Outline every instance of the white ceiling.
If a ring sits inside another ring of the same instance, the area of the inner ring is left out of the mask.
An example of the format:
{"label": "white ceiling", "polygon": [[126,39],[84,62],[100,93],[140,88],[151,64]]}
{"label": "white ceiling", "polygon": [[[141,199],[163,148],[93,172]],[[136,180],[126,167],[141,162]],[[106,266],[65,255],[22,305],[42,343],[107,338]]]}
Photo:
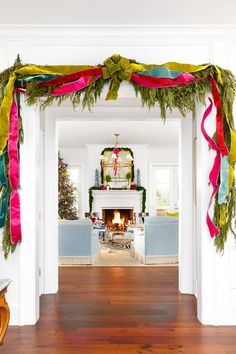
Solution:
{"label": "white ceiling", "polygon": [[206,0],[191,1],[187,0],[147,0],[143,1],[139,0],[119,0],[117,3],[110,0],[89,1],[81,0],[68,0],[64,1],[52,0],[25,0],[21,3],[17,0],[1,1],[1,24],[19,24],[23,25],[32,24],[42,24],[95,25],[159,25],[173,25],[212,24],[216,25],[225,24],[236,24],[236,0]]}
{"label": "white ceiling", "polygon": [[94,121],[80,122],[76,121],[62,122],[59,125],[59,148],[71,148],[80,147],[87,144],[95,144],[114,145],[115,138],[114,137],[114,133],[120,133],[120,138],[119,140],[121,145],[145,144],[151,147],[172,148],[178,148],[178,143],[179,121],[168,121],[164,124],[159,120],[156,121]]}

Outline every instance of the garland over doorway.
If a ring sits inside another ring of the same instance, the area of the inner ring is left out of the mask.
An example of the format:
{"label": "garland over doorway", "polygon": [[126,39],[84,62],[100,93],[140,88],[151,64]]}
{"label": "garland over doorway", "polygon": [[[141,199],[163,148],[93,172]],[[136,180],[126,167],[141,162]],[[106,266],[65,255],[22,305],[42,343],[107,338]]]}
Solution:
{"label": "garland over doorway", "polygon": [[[213,221],[207,211],[206,220],[211,237],[215,239],[216,249],[222,252],[229,230],[233,231],[233,223],[235,219],[236,205],[236,193],[234,173],[234,167],[236,159],[236,133],[234,127],[232,108],[235,94],[235,80],[231,72],[212,64],[195,65],[170,62],[160,65],[139,63],[134,60],[125,58],[116,54],[104,61],[102,65],[92,66],[88,65],[80,66],[47,66],[23,65],[18,58],[14,65],[0,74],[1,97],[0,126],[0,176],[1,194],[0,227],[4,227],[3,238],[3,249],[6,257],[16,246],[21,241],[20,200],[18,191],[19,185],[19,144],[23,139],[23,132],[20,113],[20,95],[24,94],[29,105],[39,103],[42,109],[55,102],[59,105],[66,99],[70,99],[74,107],[80,104],[84,107],[92,108],[99,97],[105,85],[109,84],[106,100],[117,100],[119,88],[122,81],[126,81],[133,86],[137,96],[141,96],[142,104],[152,108],[157,102],[160,106],[162,119],[166,119],[166,109],[178,109],[184,117],[190,111],[194,112],[196,103],[205,104],[205,95],[211,93],[213,98],[209,97],[209,105],[204,114],[201,124],[202,132],[211,149],[215,150],[216,156],[209,177],[213,190],[209,204],[209,208],[214,200],[214,212]],[[216,108],[216,132],[212,138],[206,132],[204,125],[206,119],[212,110],[213,104]]]}

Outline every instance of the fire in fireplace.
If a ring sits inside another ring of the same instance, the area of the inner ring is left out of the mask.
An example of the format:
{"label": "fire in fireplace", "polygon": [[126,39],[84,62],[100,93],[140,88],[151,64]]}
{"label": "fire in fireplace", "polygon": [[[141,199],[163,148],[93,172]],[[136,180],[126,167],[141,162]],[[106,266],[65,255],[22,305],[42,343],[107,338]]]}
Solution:
{"label": "fire in fireplace", "polygon": [[127,225],[128,225],[128,221],[132,221],[133,219],[133,209],[103,209],[103,219],[107,227],[108,227],[112,230],[124,230]]}

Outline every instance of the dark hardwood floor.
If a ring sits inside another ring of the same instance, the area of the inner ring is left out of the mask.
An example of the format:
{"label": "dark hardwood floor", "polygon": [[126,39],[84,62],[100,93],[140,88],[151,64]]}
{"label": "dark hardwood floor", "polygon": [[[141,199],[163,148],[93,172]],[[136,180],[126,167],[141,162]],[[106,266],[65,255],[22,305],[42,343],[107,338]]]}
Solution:
{"label": "dark hardwood floor", "polygon": [[174,267],[125,267],[88,267],[66,268],[60,268],[60,289],[57,295],[47,295],[41,297],[41,318],[36,326],[10,327],[6,337],[4,346],[0,347],[0,353],[19,354],[66,354],[145,354],[160,353],[215,354],[236,353],[236,327],[224,327],[202,326],[196,319],[196,302],[193,296],[179,294],[177,289],[178,277],[178,269]]}

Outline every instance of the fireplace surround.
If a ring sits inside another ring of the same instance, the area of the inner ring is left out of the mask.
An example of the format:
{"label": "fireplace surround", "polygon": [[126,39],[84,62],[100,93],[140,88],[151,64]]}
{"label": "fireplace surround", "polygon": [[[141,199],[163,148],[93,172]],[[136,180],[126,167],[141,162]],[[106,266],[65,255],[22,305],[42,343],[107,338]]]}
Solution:
{"label": "fireplace surround", "polygon": [[130,190],[94,190],[92,196],[93,194],[93,212],[97,212],[100,218],[103,218],[103,209],[121,209],[123,210],[132,209],[134,213],[138,213],[142,212],[142,191]]}

